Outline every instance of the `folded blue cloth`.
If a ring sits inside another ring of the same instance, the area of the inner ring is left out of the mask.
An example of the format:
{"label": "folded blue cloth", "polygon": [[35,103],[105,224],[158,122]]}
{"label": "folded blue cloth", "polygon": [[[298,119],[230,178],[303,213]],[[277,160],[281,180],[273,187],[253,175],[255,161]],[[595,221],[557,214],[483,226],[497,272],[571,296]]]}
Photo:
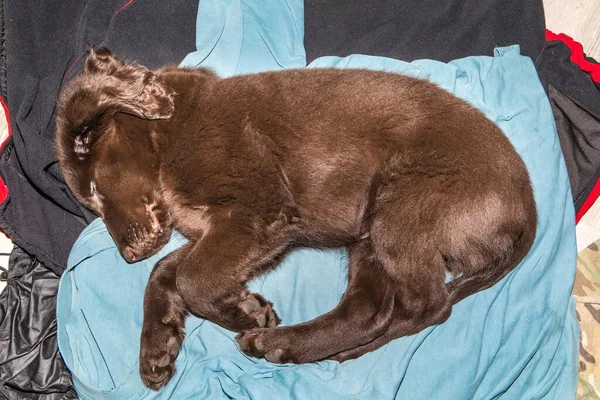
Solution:
{"label": "folded blue cloth", "polygon": [[[364,68],[384,70],[426,78],[474,104],[502,128],[526,163],[532,179],[538,211],[538,233],[532,249],[519,266],[495,286],[459,302],[445,323],[394,341],[358,359],[341,364],[329,361],[303,365],[279,365],[245,356],[234,344],[235,334],[194,316],[186,321],[187,335],[176,362],[177,372],[160,393],[144,388],[138,372],[139,339],[141,334],[143,293],[151,270],[156,261],[186,241],[177,232],[158,255],[130,266],[122,259],[101,220],[96,220],[83,232],[71,252],[68,268],[60,282],[57,311],[59,346],[79,396],[84,399],[349,399],[527,399],[534,398],[563,399],[574,398],[578,349],[578,329],[571,292],[576,264],[574,214],[568,178],[555,129],[550,107],[531,60],[519,55],[518,47],[496,49],[495,57],[470,57],[446,64],[429,60],[407,63],[378,57],[352,56],[345,58],[327,57],[316,60],[308,67]],[[302,44],[302,0],[282,2],[274,0],[230,1],[202,0],[198,17],[198,50],[183,61],[186,66],[207,66],[224,76],[265,70],[305,66]],[[251,282],[250,287],[272,301],[285,325],[309,320],[334,308],[346,287],[346,251],[321,251],[302,249],[292,252],[276,270]]]}
{"label": "folded blue cloth", "polygon": [[303,1],[297,0],[201,0],[197,18],[196,44],[197,50],[189,54],[180,64],[184,67],[203,67],[211,69],[223,77],[248,73],[287,68],[298,68],[307,66],[303,40],[304,34]]}

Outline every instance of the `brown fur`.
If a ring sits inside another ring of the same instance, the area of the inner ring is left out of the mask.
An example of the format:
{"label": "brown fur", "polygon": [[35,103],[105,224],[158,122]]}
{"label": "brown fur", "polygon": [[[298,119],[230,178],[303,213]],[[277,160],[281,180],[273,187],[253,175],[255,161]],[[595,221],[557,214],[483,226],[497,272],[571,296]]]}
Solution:
{"label": "brown fur", "polygon": [[[431,83],[402,75],[362,70],[313,69],[272,72],[222,79],[209,71],[167,67],[154,71],[118,59],[104,48],[91,52],[84,71],[63,90],[58,101],[57,149],[65,180],[80,201],[103,218],[125,260],[136,261],[160,250],[173,228],[180,230],[190,242],[161,260],[152,272],[145,296],[139,372],[147,386],[157,390],[174,374],[174,361],[183,338],[184,317],[189,311],[240,333],[236,339],[244,353],[277,362],[311,362],[324,359],[347,360],[373,350],[395,338],[417,332],[447,319],[454,303],[501,280],[526,255],[536,232],[536,212],[529,178],[523,162],[502,132],[479,111]],[[246,281],[275,266],[288,249],[300,246],[323,248],[346,246],[349,250],[349,286],[336,309],[304,324],[281,327],[272,305],[258,294],[246,291]],[[450,284],[443,283],[447,270],[456,277]]]}

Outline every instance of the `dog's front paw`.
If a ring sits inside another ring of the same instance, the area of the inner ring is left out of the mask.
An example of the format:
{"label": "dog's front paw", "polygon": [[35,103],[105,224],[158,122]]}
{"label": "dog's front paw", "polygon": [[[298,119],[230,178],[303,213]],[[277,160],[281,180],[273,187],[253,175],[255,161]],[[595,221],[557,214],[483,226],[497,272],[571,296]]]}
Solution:
{"label": "dog's front paw", "polygon": [[254,329],[250,331],[241,333],[236,336],[236,341],[240,349],[246,354],[253,357],[262,358],[274,363],[287,363],[292,362],[297,363],[302,361],[292,355],[291,348],[282,340],[277,338],[277,328],[273,329]]}
{"label": "dog's front paw", "polygon": [[171,325],[159,323],[152,326],[145,324],[142,333],[140,353],[140,373],[142,380],[147,387],[153,390],[158,390],[163,386],[168,383],[175,371],[175,360],[179,351],[183,338],[182,330]]}

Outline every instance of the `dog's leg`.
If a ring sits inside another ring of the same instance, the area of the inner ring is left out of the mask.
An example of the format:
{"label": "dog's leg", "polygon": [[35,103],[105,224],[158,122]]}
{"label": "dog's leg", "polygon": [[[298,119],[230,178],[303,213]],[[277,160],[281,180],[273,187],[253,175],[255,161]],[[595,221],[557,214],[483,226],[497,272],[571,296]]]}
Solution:
{"label": "dog's leg", "polygon": [[429,295],[402,292],[396,295],[396,307],[392,321],[386,332],[372,341],[363,345],[343,351],[328,358],[340,362],[357,358],[367,353],[375,350],[395,339],[417,333],[430,326],[444,322],[450,316],[451,306],[450,301],[440,300],[433,302],[427,301],[428,298],[440,298],[437,293],[443,293],[446,291],[443,285],[435,285],[428,289],[424,289],[425,293],[429,292]]}
{"label": "dog's leg", "polygon": [[[140,372],[145,385],[152,389],[157,390],[168,382],[175,370],[174,362],[184,336],[184,318],[190,312],[208,319],[234,331],[247,330],[258,327],[274,327],[280,322],[271,304],[257,293],[249,293],[244,284],[251,277],[275,264],[276,257],[286,249],[285,242],[277,232],[270,236],[259,230],[268,228],[249,221],[243,221],[229,215],[225,218],[213,217],[214,224],[200,240],[190,242],[159,261],[151,274],[144,298],[144,321],[142,333],[140,355]],[[247,231],[251,225],[255,231]],[[271,240],[260,241],[268,236]]]}
{"label": "dog's leg", "polygon": [[[407,207],[407,199],[415,193],[407,193],[401,182],[389,183],[375,191],[365,230],[369,235],[350,249],[349,286],[340,303],[334,310],[309,322],[293,326],[270,329],[257,329],[239,335],[237,339],[241,349],[249,355],[266,358],[271,361],[304,363],[327,359],[345,360],[375,349],[395,338],[415,333],[431,325],[443,322],[450,314],[452,304],[444,281],[445,265],[442,255],[438,249],[438,232],[424,220],[415,208]],[[422,198],[423,207],[428,207],[427,198]]]}
{"label": "dog's leg", "polygon": [[153,390],[157,390],[168,382],[175,371],[174,361],[184,337],[184,321],[188,311],[176,287],[176,274],[178,266],[187,256],[193,244],[189,243],[160,260],[153,269],[144,295],[144,317],[140,350],[140,374],[145,385]]}
{"label": "dog's leg", "polygon": [[210,320],[230,330],[238,332],[259,327],[274,327],[280,322],[270,302],[257,293],[249,293],[244,284],[255,275],[275,265],[275,260],[287,247],[286,242],[278,232],[270,232],[268,227],[263,225],[260,219],[246,216],[227,215],[211,215],[211,227],[191,250],[190,254],[180,266],[177,272],[177,288],[187,307],[194,314]]}
{"label": "dog's leg", "polygon": [[[329,313],[303,324],[271,329],[257,329],[240,334],[237,339],[239,346],[245,353],[257,357],[264,357],[273,362],[283,363],[287,362],[302,363],[330,359],[341,361],[357,357],[365,353],[376,349],[396,338],[416,333],[429,326],[443,322],[450,315],[451,305],[445,285],[442,277],[433,277],[419,274],[399,273],[394,276],[388,273],[387,268],[383,262],[376,269],[370,268],[376,266],[363,263],[354,266],[358,271],[351,270],[349,286],[339,305]],[[351,249],[351,269],[356,260]],[[394,267],[397,271],[405,260],[399,260],[399,264]]]}
{"label": "dog's leg", "polygon": [[274,362],[292,362],[301,363],[321,360],[347,349],[356,347],[369,342],[386,332],[394,309],[394,283],[377,262],[371,249],[370,240],[364,240],[349,249],[349,285],[337,307],[328,313],[308,322],[292,326],[269,329],[257,329],[238,335],[237,340],[240,347],[247,354],[258,357],[263,357]]}

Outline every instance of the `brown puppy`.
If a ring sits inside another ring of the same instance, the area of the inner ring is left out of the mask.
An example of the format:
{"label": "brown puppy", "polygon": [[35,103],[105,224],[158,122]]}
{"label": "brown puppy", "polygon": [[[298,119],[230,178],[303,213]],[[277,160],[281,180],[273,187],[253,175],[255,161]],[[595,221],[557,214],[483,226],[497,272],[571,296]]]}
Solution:
{"label": "brown puppy", "polygon": [[[184,318],[189,311],[238,332],[237,343],[245,353],[277,362],[309,362],[327,359],[342,361],[362,355],[398,337],[414,333],[447,319],[454,303],[501,280],[526,255],[536,232],[536,213],[532,190],[525,166],[503,133],[478,110],[429,82],[395,74],[362,70],[313,69],[272,72],[222,79],[205,69],[193,70],[168,67],[154,71],[119,59],[104,48],[91,52],[82,74],[71,81],[59,96],[57,124],[57,149],[65,180],[80,201],[103,218],[125,260],[134,261],[158,252],[175,227],[189,239],[189,243],[159,261],[151,275],[145,295],[140,367],[144,383],[155,390],[165,384],[174,373],[174,361],[184,335]],[[259,294],[247,292],[246,281],[275,266],[288,249],[299,246],[326,248],[345,246],[349,249],[349,285],[338,306],[329,313],[297,326],[280,327],[272,305]],[[452,273],[455,279],[445,284],[446,271]]]}

